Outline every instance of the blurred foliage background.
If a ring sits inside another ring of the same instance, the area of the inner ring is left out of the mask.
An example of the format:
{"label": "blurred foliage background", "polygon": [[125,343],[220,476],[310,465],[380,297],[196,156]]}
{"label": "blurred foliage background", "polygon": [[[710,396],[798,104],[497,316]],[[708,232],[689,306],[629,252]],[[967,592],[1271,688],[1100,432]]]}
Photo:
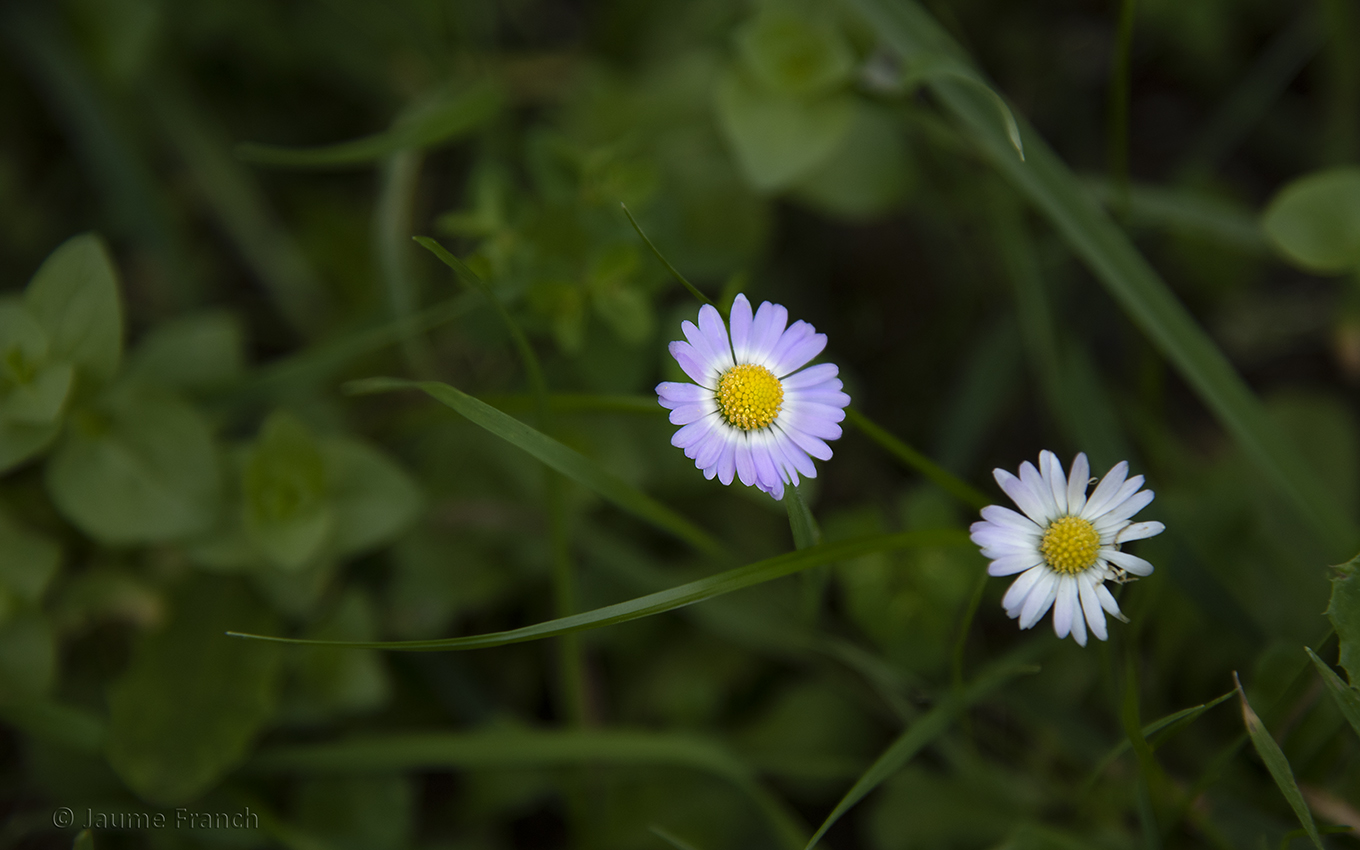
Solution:
{"label": "blurred foliage background", "polygon": [[[1089,848],[1355,846],[1354,836],[1306,834],[1309,826],[1360,828],[1360,701],[1345,674],[1360,676],[1360,575],[1328,569],[1356,552],[1360,339],[1360,19],[1346,0],[1256,0],[727,2],[69,0],[0,5],[0,468],[0,707],[5,847],[68,847],[76,830],[52,828],[52,812],[235,812],[259,813],[253,829],[95,829],[96,847],[477,848],[798,848],[883,752],[899,755],[823,840],[832,848]],[[1120,593],[1131,623],[1086,649],[1006,620],[974,548],[948,544],[875,552],[678,611],[560,638],[464,652],[406,653],[265,644],[224,637],[227,630],[351,641],[429,639],[510,629],[622,601],[792,548],[783,507],[757,491],[705,481],[676,448],[651,387],[681,376],[664,347],[698,306],[637,237],[622,202],[669,261],[719,304],[740,292],[781,303],[825,333],[857,410],[936,464],[852,427],[804,490],[828,542],[908,530],[965,530],[979,505],[951,474],[1002,503],[989,472],[1051,450],[1089,453],[1098,474],[1125,458],[1159,495],[1146,513],[1169,529],[1138,548],[1159,570]],[[444,381],[529,423],[708,531],[732,551],[729,564],[692,549],[420,393],[349,397],[343,382],[379,374]],[[527,336],[551,396],[537,407],[515,334]],[[432,235],[477,273],[457,276],[411,238]],[[1245,727],[1233,671],[1260,720]]]}

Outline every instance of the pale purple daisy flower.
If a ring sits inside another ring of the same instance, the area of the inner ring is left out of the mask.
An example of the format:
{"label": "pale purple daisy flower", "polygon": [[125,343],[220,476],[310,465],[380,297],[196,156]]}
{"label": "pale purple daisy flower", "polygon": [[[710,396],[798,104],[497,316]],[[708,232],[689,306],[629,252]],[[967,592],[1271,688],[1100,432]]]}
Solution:
{"label": "pale purple daisy flower", "polygon": [[1109,579],[1123,584],[1131,576],[1147,576],[1155,569],[1148,561],[1120,550],[1123,543],[1160,534],[1165,526],[1159,521],[1131,522],[1131,517],[1154,499],[1154,492],[1142,489],[1143,475],[1127,478],[1128,464],[1122,461],[1108,472],[1088,498],[1090,466],[1084,453],[1077,454],[1068,478],[1054,453],[1042,451],[1038,470],[1028,461],[1021,465],[1019,478],[1002,469],[993,470],[997,482],[1024,514],[996,505],[981,509],[984,520],[971,525],[971,538],[991,562],[987,571],[994,576],[1020,574],[1002,598],[1008,617],[1019,618],[1022,630],[1033,627],[1052,606],[1055,632],[1062,639],[1070,633],[1079,645],[1087,645],[1087,625],[1099,640],[1107,640],[1105,612],[1127,622],[1104,583]]}
{"label": "pale purple daisy flower", "polygon": [[802,368],[822,351],[828,340],[801,319],[786,327],[787,308],[765,301],[754,314],[745,294],[739,294],[731,307],[730,336],[718,310],[709,304],[700,308],[698,326],[685,320],[681,326],[687,341],[670,342],[669,351],[693,383],[663,382],[656,387],[660,404],[671,411],[670,422],[682,426],[671,438],[709,479],[716,477],[726,486],[736,477],[782,500],[786,484],[798,485],[800,474],[811,479],[817,474],[812,459],[829,460],[833,453],[825,441],[839,438],[849,396],[843,392],[836,365],[823,364]]}

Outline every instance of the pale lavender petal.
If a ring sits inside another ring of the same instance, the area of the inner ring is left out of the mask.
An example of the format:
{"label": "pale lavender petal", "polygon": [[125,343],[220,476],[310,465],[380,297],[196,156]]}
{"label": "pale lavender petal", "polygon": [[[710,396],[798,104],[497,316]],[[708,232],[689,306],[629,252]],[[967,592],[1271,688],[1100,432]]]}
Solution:
{"label": "pale lavender petal", "polygon": [[[780,344],[772,354],[773,365],[771,369],[778,376],[787,375],[802,367],[823,351],[827,344],[826,334],[810,333],[788,345]],[[807,324],[808,331],[812,331],[812,326]]]}
{"label": "pale lavender petal", "polygon": [[1068,482],[1059,460],[1053,452],[1045,450],[1040,453],[1040,469],[1043,477],[1047,482],[1059,516],[1068,514],[1067,493]]}
{"label": "pale lavender petal", "polygon": [[1018,533],[1011,529],[983,522],[973,524],[970,530],[970,539],[978,545],[991,548],[1021,551],[1038,552],[1037,542],[1033,539]]}
{"label": "pale lavender petal", "polygon": [[[663,382],[657,385],[656,390],[661,406],[669,408],[673,408],[680,404],[713,399],[713,391],[695,384],[680,382]],[[673,343],[682,345],[685,343]]]}
{"label": "pale lavender petal", "polygon": [[749,355],[749,345],[753,320],[753,315],[751,305],[744,294],[738,294],[734,300],[729,315],[732,347],[737,361],[743,363],[750,362]]}
{"label": "pale lavender petal", "polygon": [[1028,629],[1035,625],[1047,612],[1052,605],[1056,596],[1059,576],[1051,571],[1046,571],[1036,586],[1029,594],[1022,610],[1019,624],[1021,629]]}
{"label": "pale lavender petal", "polygon": [[997,558],[988,566],[988,574],[999,577],[1019,573],[1037,566],[1042,562],[1042,558],[1036,553],[1018,553]]}
{"label": "pale lavender petal", "polygon": [[1007,471],[998,468],[994,471],[994,477],[1003,490],[1022,511],[1041,528],[1046,527],[1051,518],[1044,511],[1043,503],[1030,487]]}
{"label": "pale lavender petal", "polygon": [[767,301],[762,303],[755,314],[748,346],[750,362],[764,362],[779,340],[787,323],[788,313],[785,307]]}
{"label": "pale lavender petal", "polygon": [[706,436],[715,426],[715,417],[694,422],[683,426],[672,435],[671,444],[679,448],[686,449],[696,444]]}
{"label": "pale lavender petal", "polygon": [[792,323],[779,337],[769,351],[764,354],[761,363],[769,368],[778,376],[782,376],[794,370],[781,371],[776,369],[775,365],[787,353],[790,348],[811,337],[815,332],[813,326],[801,319]]}
{"label": "pale lavender petal", "polygon": [[1165,528],[1163,523],[1156,521],[1143,521],[1145,522],[1132,523],[1120,531],[1115,537],[1114,542],[1121,543],[1152,537],[1163,532]]}
{"label": "pale lavender petal", "polygon": [[[789,465],[808,478],[816,478],[816,468],[808,454],[796,444],[790,436],[783,429],[779,429],[779,437],[776,441],[784,455]],[[793,483],[797,483],[796,477]]]}
{"label": "pale lavender petal", "polygon": [[769,447],[763,440],[751,440],[751,450],[752,458],[754,463],[757,481],[761,488],[767,492],[773,492],[776,486],[782,495],[783,481]]}
{"label": "pale lavender petal", "polygon": [[1042,535],[1042,529],[1029,518],[1017,512],[1003,506],[991,505],[982,509],[981,514],[986,520],[994,524],[1012,529],[1037,538]]}
{"label": "pale lavender petal", "polygon": [[1100,640],[1104,641],[1108,639],[1105,618],[1094,588],[1094,581],[1086,574],[1082,574],[1079,578],[1080,599],[1086,621],[1090,628],[1091,633]]}
{"label": "pale lavender petal", "polygon": [[735,457],[737,440],[730,439],[725,441],[717,466],[719,481],[725,485],[730,485],[734,479],[735,469]]}
{"label": "pale lavender petal", "polygon": [[1098,515],[1104,508],[1109,500],[1122,486],[1127,476],[1128,468],[1127,462],[1121,461],[1112,468],[1099,483],[1089,498],[1081,516],[1089,520]]}
{"label": "pale lavender petal", "polygon": [[1088,488],[1090,475],[1089,462],[1084,452],[1078,453],[1072,464],[1069,478],[1067,491],[1068,513],[1077,516],[1081,515],[1086,503],[1086,492]]}
{"label": "pale lavender petal", "polygon": [[1045,566],[1036,566],[1018,577],[1011,585],[1003,597],[1002,604],[1010,618],[1016,618],[1019,614],[1024,603],[1032,589],[1043,576],[1050,572]]}
{"label": "pale lavender petal", "polygon": [[716,384],[717,371],[710,368],[708,364],[689,343],[681,341],[674,341],[669,343],[668,350],[681,368],[689,377],[701,385]]}
{"label": "pale lavender petal", "polygon": [[740,439],[736,444],[736,466],[738,478],[744,485],[751,486],[756,483],[755,464],[752,456],[750,439]]}
{"label": "pale lavender petal", "polygon": [[1129,573],[1139,576],[1149,576],[1155,569],[1150,562],[1126,552],[1109,549],[1101,549],[1099,556]]}
{"label": "pale lavender petal", "polygon": [[833,453],[829,446],[824,441],[795,428],[786,422],[781,424],[782,429],[796,445],[812,457],[824,461],[829,460]]}
{"label": "pale lavender petal", "polygon": [[848,394],[835,389],[827,390],[818,389],[817,391],[798,390],[786,392],[786,397],[800,404],[805,403],[814,403],[824,405],[836,409],[843,409],[850,404],[851,400]]}
{"label": "pale lavender petal", "polygon": [[1039,500],[1043,507],[1045,518],[1050,521],[1060,516],[1050,487],[1032,463],[1025,461],[1020,468],[1020,480],[1027,485]]}
{"label": "pale lavender petal", "polygon": [[721,365],[725,368],[733,365],[731,350],[731,345],[725,325],[721,315],[716,308],[706,303],[699,310],[699,327],[713,351],[719,354],[724,361]]}
{"label": "pale lavender petal", "polygon": [[[842,434],[842,430],[836,420],[814,413],[810,415],[802,410],[798,405],[791,405],[787,411],[782,411],[779,418],[782,425],[787,428],[802,431],[812,436],[827,440],[838,439]],[[818,455],[809,450],[814,456]]]}
{"label": "pale lavender petal", "polygon": [[672,424],[681,425],[687,425],[709,415],[716,415],[716,408],[712,400],[703,402],[682,404],[672,409],[669,415],[669,420]]}
{"label": "pale lavender petal", "polygon": [[809,389],[818,385],[836,378],[838,374],[838,367],[831,363],[821,363],[781,378],[781,382],[785,389]]}
{"label": "pale lavender petal", "polygon": [[[720,424],[703,440],[693,447],[695,451],[693,458],[697,467],[706,471],[711,469],[715,470],[724,447],[729,440]],[[713,475],[709,475],[710,480]]]}
{"label": "pale lavender petal", "polygon": [[1055,632],[1059,638],[1066,638],[1072,628],[1077,602],[1077,589],[1075,580],[1070,576],[1060,576],[1057,580],[1057,589],[1053,609],[1053,624]]}

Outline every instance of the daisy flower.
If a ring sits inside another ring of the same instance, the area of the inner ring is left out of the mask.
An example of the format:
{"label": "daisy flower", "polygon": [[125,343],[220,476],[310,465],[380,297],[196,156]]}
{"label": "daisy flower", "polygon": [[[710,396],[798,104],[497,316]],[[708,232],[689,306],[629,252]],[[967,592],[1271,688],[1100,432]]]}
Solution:
{"label": "daisy flower", "polygon": [[739,294],[731,307],[730,332],[716,308],[707,304],[699,310],[698,325],[685,320],[681,327],[687,341],[670,342],[669,352],[694,383],[662,382],[656,388],[660,404],[671,411],[670,422],[682,426],[671,438],[710,480],[716,476],[725,486],[735,478],[782,500],[786,484],[798,485],[800,474],[811,479],[817,474],[812,459],[829,460],[833,453],[825,441],[840,438],[844,409],[850,402],[833,363],[802,368],[825,348],[827,339],[801,319],[786,327],[788,314],[785,307],[765,301],[754,314],[745,294]]}
{"label": "daisy flower", "polygon": [[1153,572],[1152,563],[1120,550],[1121,544],[1161,533],[1165,525],[1155,521],[1131,522],[1131,517],[1154,499],[1154,492],[1140,489],[1145,479],[1140,475],[1127,479],[1128,465],[1122,461],[1110,470],[1088,498],[1089,466],[1085,453],[1077,454],[1068,478],[1054,453],[1043,451],[1038,471],[1029,461],[1021,465],[1019,478],[1002,469],[993,470],[997,482],[1024,514],[998,505],[981,509],[983,520],[971,525],[971,538],[991,562],[987,571],[994,576],[1018,575],[1001,602],[1010,618],[1019,618],[1022,630],[1033,627],[1052,607],[1055,632],[1062,639],[1070,633],[1079,645],[1086,646],[1088,628],[1100,640],[1108,639],[1104,612],[1127,622],[1104,583],[1108,580],[1123,582],[1128,574],[1145,577]]}

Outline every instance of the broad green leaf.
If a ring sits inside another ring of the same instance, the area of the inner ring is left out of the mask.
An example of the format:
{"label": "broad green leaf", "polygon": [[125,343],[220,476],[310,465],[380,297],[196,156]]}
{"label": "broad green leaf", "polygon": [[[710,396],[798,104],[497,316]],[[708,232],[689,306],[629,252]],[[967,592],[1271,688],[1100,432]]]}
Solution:
{"label": "broad green leaf", "polygon": [[1360,736],[1360,689],[1343,682],[1339,676],[1309,648],[1304,647],[1328,689],[1331,693],[1339,708],[1356,733]]}
{"label": "broad green leaf", "polygon": [[0,416],[12,424],[39,427],[55,423],[62,413],[74,382],[75,372],[70,363],[54,363],[45,366],[27,382],[11,384],[0,405]]}
{"label": "broad green leaf", "polygon": [[273,564],[287,570],[298,570],[317,554],[331,533],[336,519],[328,497],[328,470],[319,443],[313,434],[292,415],[280,412],[270,416],[262,426],[257,441],[247,454],[242,476],[242,492],[245,503],[245,529],[250,539]]}
{"label": "broad green leaf", "polygon": [[23,425],[40,426],[55,422],[61,413],[71,389],[74,370],[70,363],[50,361],[47,335],[19,298],[7,298],[0,302],[0,421]]}
{"label": "broad green leaf", "polygon": [[447,384],[376,378],[347,384],[350,392],[365,393],[407,389],[420,390],[453,409],[470,421],[534,456],[558,472],[595,492],[625,511],[689,543],[701,552],[722,559],[728,558],[725,547],[709,534],[678,514],[605,470],[589,459],[540,432]]}
{"label": "broad green leaf", "polygon": [[38,603],[51,580],[55,575],[61,563],[61,548],[45,536],[24,528],[0,514],[0,587],[7,589],[20,599],[30,604]]}
{"label": "broad green leaf", "polygon": [[257,646],[222,639],[221,632],[230,625],[251,622],[256,628],[273,629],[278,622],[240,581],[199,576],[184,584],[175,595],[169,621],[162,629],[146,636],[134,650],[129,667],[113,684],[108,695],[110,711],[107,752],[109,762],[129,788],[148,801],[164,805],[177,805],[196,799],[246,756],[249,746],[272,713],[280,671],[278,647]]}
{"label": "broad green leaf", "polygon": [[370,774],[418,770],[544,767],[589,764],[617,766],[663,766],[688,768],[724,778],[751,796],[775,827],[783,843],[790,848],[802,847],[805,836],[796,819],[759,783],[751,769],[721,745],[709,739],[685,733],[636,731],[619,729],[551,730],[496,728],[466,732],[442,733],[405,733],[361,737],[335,743],[278,746],[258,753],[249,766],[256,772],[273,773]]}
{"label": "broad green leaf", "polygon": [[[996,103],[974,85],[943,76],[930,80],[929,87],[942,106],[963,125],[995,168],[1050,221],[1059,234],[1086,264],[1128,316],[1175,367],[1248,456],[1287,497],[1331,550],[1350,550],[1360,538],[1354,522],[1339,510],[1296,449],[1268,419],[1260,402],[1208,335],[1118,228],[1091,199],[1074,175],[1029,125],[1019,123],[1026,159],[1017,159],[1013,143],[996,119]],[[853,0],[875,33],[909,62],[925,56],[944,56],[966,61],[963,52],[920,5],[910,0]]]}
{"label": "broad green leaf", "polygon": [[55,635],[47,619],[34,609],[15,615],[0,625],[0,705],[12,705],[34,700],[49,692],[56,674],[57,650]]}
{"label": "broad green leaf", "polygon": [[990,665],[960,693],[950,694],[924,715],[914,721],[860,777],[824,821],[806,845],[806,850],[812,850],[829,829],[848,811],[877,787],[896,773],[919,752],[945,732],[962,712],[1017,676],[1037,670],[1031,663],[1037,645],[1031,644]]}
{"label": "broad green leaf", "polygon": [[1288,802],[1316,849],[1323,850],[1319,833],[1310,810],[1299,789],[1288,761],[1281,749],[1250,705],[1234,672],[1234,679],[1237,684],[1237,692],[1240,699],[1245,726],[1254,746],[1282,794]]}
{"label": "broad green leaf", "polygon": [[1340,665],[1346,670],[1351,684],[1360,684],[1360,555],[1337,568],[1337,574],[1331,579],[1332,587],[1327,614],[1337,633],[1340,645]]}
{"label": "broad green leaf", "polygon": [[123,346],[122,310],[117,274],[103,240],[91,233],[70,238],[55,250],[36,272],[25,293],[24,304],[46,333],[49,362],[70,362],[86,377],[97,383],[107,382],[117,373]]}
{"label": "broad green leaf", "polygon": [[46,467],[46,487],[60,511],[85,532],[109,545],[180,539],[210,529],[221,506],[221,471],[209,424],[197,410],[172,397],[125,386],[100,399],[94,406],[75,413],[65,438]]}
{"label": "broad green leaf", "polygon": [[[379,708],[388,698],[390,688],[381,654],[374,651],[354,651],[318,646],[297,647],[287,663],[292,672],[280,710],[281,717],[289,723],[315,724],[347,715],[359,714]],[[367,596],[358,590],[349,590],[327,617],[309,631],[309,637],[324,640],[371,640],[376,630],[375,615]]]}
{"label": "broad green leaf", "polygon": [[838,146],[829,157],[802,177],[792,188],[797,199],[834,215],[857,220],[882,215],[900,201],[914,180],[912,168],[906,156],[904,142],[893,116],[887,110],[857,102],[850,128]]}
{"label": "broad green leaf", "polygon": [[289,639],[235,631],[228,632],[236,636],[278,642],[413,651],[467,650],[491,647],[546,638],[638,619],[689,605],[819,566],[875,552],[917,547],[969,545],[964,532],[943,529],[878,535],[819,545],[767,559],[625,602],[513,630],[450,639],[382,642],[338,642]]}
{"label": "broad green leaf", "polygon": [[237,153],[242,159],[264,165],[306,168],[347,167],[375,162],[402,150],[427,148],[443,144],[465,135],[486,123],[497,115],[503,104],[504,96],[498,87],[489,83],[480,83],[461,91],[441,95],[416,105],[397,119],[388,131],[342,143],[310,148],[292,148],[248,143],[238,146]]}
{"label": "broad green leaf", "polygon": [[799,14],[787,6],[769,4],[738,31],[736,39],[740,55],[750,73],[765,89],[777,94],[798,97],[823,95],[845,84],[854,71],[855,55],[830,16]]}
{"label": "broad green leaf", "polygon": [[245,371],[245,351],[244,332],[238,319],[230,312],[216,311],[184,317],[159,325],[147,334],[129,358],[129,375],[137,380],[182,392],[219,388],[240,380]]}
{"label": "broad green leaf", "polygon": [[44,425],[35,425],[0,421],[0,472],[7,471],[45,450],[57,437],[62,430],[59,421]]}
{"label": "broad green leaf", "polygon": [[1341,167],[1313,173],[1290,183],[1273,198],[1262,217],[1262,226],[1273,244],[1290,262],[1304,269],[1319,273],[1342,273],[1360,268],[1360,167]]}
{"label": "broad green leaf", "polygon": [[848,94],[834,94],[813,98],[798,97],[765,90],[741,73],[727,72],[719,82],[715,97],[719,124],[733,148],[738,162],[751,185],[760,191],[771,192],[787,188],[828,158],[835,150],[849,129],[855,112],[855,100]]}
{"label": "broad green leaf", "polygon": [[336,437],[321,440],[319,448],[325,469],[328,500],[333,523],[327,549],[338,556],[346,556],[372,548],[392,539],[415,519],[422,505],[421,491],[408,473],[384,453],[368,445],[352,439]]}

